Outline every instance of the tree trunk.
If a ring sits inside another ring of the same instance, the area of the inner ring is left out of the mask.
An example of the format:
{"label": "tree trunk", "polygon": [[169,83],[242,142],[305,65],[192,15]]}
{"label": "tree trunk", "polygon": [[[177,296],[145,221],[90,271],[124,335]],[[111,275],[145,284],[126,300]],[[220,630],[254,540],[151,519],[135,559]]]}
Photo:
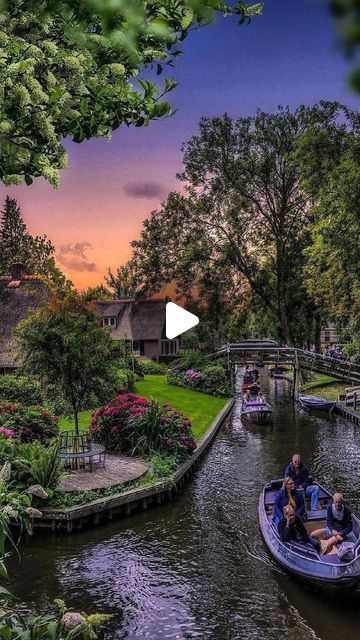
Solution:
{"label": "tree trunk", "polygon": [[283,341],[285,342],[286,346],[294,346],[288,319],[288,316],[286,307],[284,281],[284,269],[285,267],[283,257],[283,248],[280,243],[277,243],[276,259],[277,279],[277,299],[278,317]]}
{"label": "tree trunk", "polygon": [[77,439],[79,436],[79,425],[78,416],[78,412],[76,407],[73,407],[74,414],[75,432]]}

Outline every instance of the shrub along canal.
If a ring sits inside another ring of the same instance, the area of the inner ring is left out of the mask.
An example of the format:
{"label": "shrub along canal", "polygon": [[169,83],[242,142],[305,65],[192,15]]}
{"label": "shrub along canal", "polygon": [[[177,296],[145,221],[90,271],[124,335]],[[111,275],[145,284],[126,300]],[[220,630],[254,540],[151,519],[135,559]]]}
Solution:
{"label": "shrub along canal", "polygon": [[258,528],[257,509],[259,493],[265,481],[282,475],[293,452],[300,452],[313,473],[325,486],[341,489],[352,507],[360,514],[359,472],[360,460],[360,428],[339,418],[311,417],[294,409],[290,401],[287,381],[269,380],[263,371],[262,383],[275,410],[273,425],[260,426],[240,421],[240,400],[236,402],[232,415],[218,435],[211,449],[177,501],[144,513],[136,513],[130,519],[116,521],[70,536],[41,535],[21,545],[21,562],[13,555],[9,562],[11,588],[22,601],[37,610],[46,608],[54,598],[63,598],[68,605],[81,610],[111,612],[115,614],[104,636],[110,640],[177,639],[248,640],[302,640],[316,638],[323,640],[347,640],[360,636],[360,596],[344,602],[334,602],[307,591],[292,578],[284,574],[265,550]]}

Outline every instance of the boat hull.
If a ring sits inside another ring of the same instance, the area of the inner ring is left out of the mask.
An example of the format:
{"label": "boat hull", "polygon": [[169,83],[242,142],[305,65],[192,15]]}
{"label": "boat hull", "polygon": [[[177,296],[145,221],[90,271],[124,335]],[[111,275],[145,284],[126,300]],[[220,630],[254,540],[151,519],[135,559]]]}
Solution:
{"label": "boat hull", "polygon": [[[332,564],[323,560],[312,547],[295,543],[283,543],[278,535],[276,526],[271,521],[265,507],[265,488],[260,496],[259,505],[259,525],[265,544],[272,555],[283,568],[311,588],[329,593],[349,593],[355,590],[360,582],[360,554],[358,547],[356,557],[352,562]],[[358,527],[360,522],[356,519]],[[331,494],[327,492],[330,498]]]}
{"label": "boat hull", "polygon": [[272,410],[269,404],[260,405],[254,402],[255,403],[249,403],[250,407],[245,404],[242,408],[242,415],[248,419],[252,421],[260,424],[264,424],[270,421],[272,417]]}
{"label": "boat hull", "polygon": [[307,396],[301,395],[298,397],[298,401],[301,407],[310,411],[312,410],[329,412],[333,409],[335,402],[313,396]]}

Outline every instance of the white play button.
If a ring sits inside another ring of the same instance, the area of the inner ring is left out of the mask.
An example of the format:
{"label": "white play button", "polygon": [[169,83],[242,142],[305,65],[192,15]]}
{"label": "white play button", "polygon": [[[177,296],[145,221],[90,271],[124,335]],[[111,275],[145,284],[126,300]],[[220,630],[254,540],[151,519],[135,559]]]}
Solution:
{"label": "white play button", "polygon": [[166,304],[166,336],[168,339],[172,339],[192,328],[199,323],[199,318],[195,315],[191,313],[174,303],[170,302]]}

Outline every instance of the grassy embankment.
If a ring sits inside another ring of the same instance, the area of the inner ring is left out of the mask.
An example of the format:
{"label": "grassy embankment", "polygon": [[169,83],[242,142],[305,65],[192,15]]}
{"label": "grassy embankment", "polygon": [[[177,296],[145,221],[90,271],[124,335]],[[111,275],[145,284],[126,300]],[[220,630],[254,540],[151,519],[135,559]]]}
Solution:
{"label": "grassy embankment", "polygon": [[[203,436],[217,415],[227,402],[228,398],[219,398],[202,393],[178,387],[168,385],[165,376],[157,375],[147,375],[144,380],[137,382],[134,392],[148,399],[153,399],[162,404],[167,403],[171,404],[174,408],[182,413],[191,420],[193,429],[194,436],[197,441]],[[92,409],[79,413],[79,425],[81,429],[87,430],[91,419]],[[61,430],[70,430],[74,428],[73,421],[66,418],[61,418],[60,425]]]}
{"label": "grassy embankment", "polygon": [[[136,393],[150,400],[155,398],[160,404],[168,403],[181,412],[192,421],[193,432],[196,442],[200,440],[227,402],[229,398],[220,398],[174,386],[167,385],[165,376],[153,375],[147,375],[144,380],[137,383],[135,389]],[[162,460],[160,456],[156,456],[150,460],[149,471],[141,478],[125,485],[119,484],[103,489],[73,493],[58,493],[51,501],[51,507],[66,508],[87,503],[95,499],[120,493],[130,489],[148,486],[155,482],[158,478],[164,479],[174,472],[173,462]],[[88,429],[91,418],[92,410],[80,412],[79,423],[81,429]],[[73,429],[73,421],[62,418],[60,424],[61,430]]]}
{"label": "grassy embankment", "polygon": [[340,393],[344,393],[344,390],[350,386],[349,384],[347,385],[341,383],[334,378],[326,375],[315,375],[314,379],[305,384],[301,388],[301,393],[304,393],[321,397],[334,401],[337,401]]}

